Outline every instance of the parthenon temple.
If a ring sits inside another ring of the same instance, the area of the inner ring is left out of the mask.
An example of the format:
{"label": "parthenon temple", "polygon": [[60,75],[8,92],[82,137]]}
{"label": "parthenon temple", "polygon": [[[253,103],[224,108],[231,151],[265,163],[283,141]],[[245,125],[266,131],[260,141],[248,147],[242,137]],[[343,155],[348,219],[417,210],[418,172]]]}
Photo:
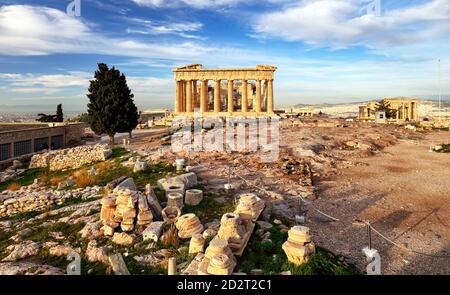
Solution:
{"label": "parthenon temple", "polygon": [[274,115],[274,103],[273,86],[274,74],[277,68],[273,66],[265,65],[257,65],[256,68],[204,69],[201,64],[194,64],[177,68],[173,70],[176,82],[175,113],[179,115],[192,115],[197,111],[202,115],[223,116],[238,115],[247,116]]}

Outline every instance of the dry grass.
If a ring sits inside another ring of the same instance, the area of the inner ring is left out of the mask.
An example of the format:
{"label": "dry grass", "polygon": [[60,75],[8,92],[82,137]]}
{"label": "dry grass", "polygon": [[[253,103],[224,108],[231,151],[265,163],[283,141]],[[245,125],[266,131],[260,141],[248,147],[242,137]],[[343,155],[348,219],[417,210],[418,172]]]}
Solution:
{"label": "dry grass", "polygon": [[102,172],[110,170],[114,168],[115,168],[115,163],[112,161],[106,161],[101,163],[100,163],[96,165],[96,169],[100,172]]}
{"label": "dry grass", "polygon": [[164,234],[161,239],[161,242],[164,247],[170,247],[174,248],[178,247],[179,244],[178,231],[173,223],[170,228]]}
{"label": "dry grass", "polygon": [[21,185],[17,183],[11,183],[7,188],[7,190],[12,191],[16,191],[20,189],[21,187]]}
{"label": "dry grass", "polygon": [[96,184],[96,180],[94,176],[91,176],[89,175],[87,170],[85,168],[74,173],[73,176],[75,179],[76,184],[78,188],[84,188],[90,186],[92,186]]}
{"label": "dry grass", "polygon": [[49,182],[51,186],[57,186],[65,179],[62,177],[54,177],[50,179]]}
{"label": "dry grass", "polygon": [[48,184],[50,180],[48,176],[46,175],[41,175],[37,178],[39,178],[39,182],[40,184],[44,184],[46,185]]}

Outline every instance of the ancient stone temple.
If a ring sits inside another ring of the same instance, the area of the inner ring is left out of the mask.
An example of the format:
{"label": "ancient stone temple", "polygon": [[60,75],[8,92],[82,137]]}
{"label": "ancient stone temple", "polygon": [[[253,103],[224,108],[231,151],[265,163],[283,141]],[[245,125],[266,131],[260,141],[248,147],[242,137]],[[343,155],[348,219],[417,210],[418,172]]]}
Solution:
{"label": "ancient stone temple", "polygon": [[195,64],[174,69],[176,84],[175,109],[175,113],[179,115],[193,115],[196,111],[203,115],[218,116],[243,115],[241,116],[270,115],[274,115],[274,102],[273,87],[274,73],[277,68],[272,66],[264,65],[258,65],[254,68],[210,69],[205,69],[199,64]]}
{"label": "ancient stone temple", "polygon": [[[400,98],[388,98],[383,100],[388,101],[390,108],[396,111],[395,116],[392,120],[401,121],[418,121],[418,99]],[[359,107],[359,120],[374,121],[376,117],[376,112],[377,102],[368,102],[367,105]]]}

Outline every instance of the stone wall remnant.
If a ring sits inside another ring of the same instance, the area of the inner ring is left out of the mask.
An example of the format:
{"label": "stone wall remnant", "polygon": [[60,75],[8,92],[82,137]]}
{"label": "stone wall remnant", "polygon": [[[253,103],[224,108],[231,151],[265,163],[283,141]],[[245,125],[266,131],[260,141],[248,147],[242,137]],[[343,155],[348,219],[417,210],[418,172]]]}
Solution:
{"label": "stone wall remnant", "polygon": [[76,169],[81,167],[84,165],[107,160],[112,154],[111,148],[107,145],[97,144],[99,145],[82,146],[60,150],[56,150],[34,155],[31,160],[30,166],[29,168],[48,168],[52,171],[59,171],[67,169]]}

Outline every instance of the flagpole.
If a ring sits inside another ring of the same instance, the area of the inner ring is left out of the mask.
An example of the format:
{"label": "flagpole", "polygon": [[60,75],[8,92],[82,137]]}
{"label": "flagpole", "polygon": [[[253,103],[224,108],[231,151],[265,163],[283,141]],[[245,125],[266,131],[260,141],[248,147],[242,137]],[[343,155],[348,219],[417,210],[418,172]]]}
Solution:
{"label": "flagpole", "polygon": [[438,63],[438,80],[439,96],[439,124],[441,121],[441,96],[442,98],[441,89],[441,62],[439,58]]}

